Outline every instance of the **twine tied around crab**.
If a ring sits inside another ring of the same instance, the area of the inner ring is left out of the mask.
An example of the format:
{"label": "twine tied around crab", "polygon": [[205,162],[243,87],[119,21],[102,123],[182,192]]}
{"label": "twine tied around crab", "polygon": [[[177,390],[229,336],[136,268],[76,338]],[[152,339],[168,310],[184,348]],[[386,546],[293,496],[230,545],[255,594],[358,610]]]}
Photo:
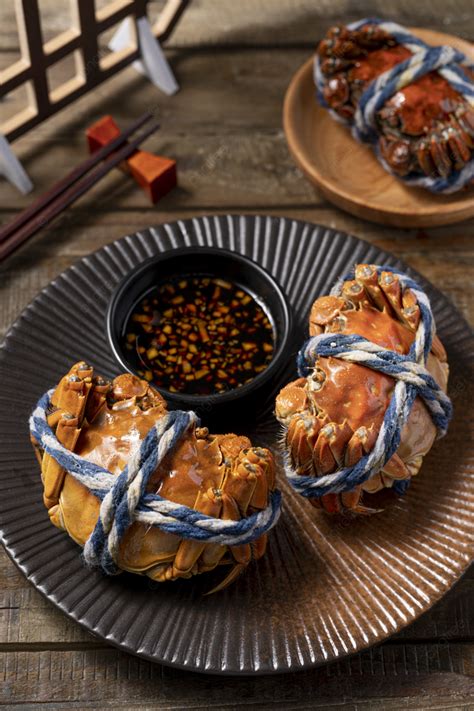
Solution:
{"label": "twine tied around crab", "polygon": [[[334,472],[317,478],[299,475],[287,464],[286,475],[293,488],[304,497],[309,498],[350,491],[379,472],[397,450],[400,443],[403,426],[407,421],[413,404],[417,396],[423,400],[437,429],[438,438],[445,435],[452,415],[452,406],[449,398],[438,385],[425,366],[431,347],[434,330],[434,322],[428,297],[418,284],[404,273],[387,266],[381,266],[376,268],[379,274],[387,270],[398,275],[403,290],[410,289],[416,297],[420,310],[420,322],[408,354],[404,355],[377,345],[359,335],[347,335],[330,332],[311,337],[302,347],[297,357],[298,372],[301,377],[307,377],[314,367],[318,357],[333,357],[364,366],[393,377],[396,384],[375,443],[371,451],[363,456],[354,466],[341,468]],[[355,277],[353,271],[337,282],[331,292],[331,296],[341,296],[343,282]],[[402,486],[396,488],[397,493],[404,493],[408,482],[400,482]]]}
{"label": "twine tied around crab", "polygon": [[94,529],[85,544],[83,553],[86,563],[92,567],[100,567],[108,576],[121,572],[117,562],[120,542],[125,532],[134,521],[150,526],[156,526],[164,531],[186,539],[231,546],[246,544],[259,538],[277,523],[281,509],[281,494],[277,489],[271,493],[269,503],[265,509],[237,521],[214,518],[146,491],[147,481],[167,455],[171,453],[189,430],[199,424],[199,419],[193,411],[172,411],[159,420],[149,431],[120,474],[116,476],[106,469],[79,456],[68,450],[59,442],[47,421],[47,413],[53,389],[40,398],[30,418],[30,433],[40,446],[77,480],[101,501],[99,516]]}
{"label": "twine tied around crab", "polygon": [[[351,125],[353,137],[360,142],[374,144],[378,158],[388,172],[395,174],[383,157],[377,147],[376,114],[394,94],[432,71],[438,71],[467,102],[474,106],[474,87],[462,67],[474,70],[474,64],[462,53],[449,46],[434,47],[427,44],[396,23],[383,21],[377,18],[367,18],[348,25],[348,29],[353,31],[358,30],[368,24],[377,25],[392,36],[398,43],[412,52],[412,56],[379,75],[369,83],[360,97],[356,111],[352,121],[345,120],[328,106],[323,94],[324,80],[318,55],[314,62],[314,79],[319,103],[327,108],[336,120]],[[408,185],[424,187],[434,192],[452,193],[469,184],[474,178],[474,160],[470,160],[461,170],[452,172],[448,177],[417,177],[413,175],[396,176]]]}

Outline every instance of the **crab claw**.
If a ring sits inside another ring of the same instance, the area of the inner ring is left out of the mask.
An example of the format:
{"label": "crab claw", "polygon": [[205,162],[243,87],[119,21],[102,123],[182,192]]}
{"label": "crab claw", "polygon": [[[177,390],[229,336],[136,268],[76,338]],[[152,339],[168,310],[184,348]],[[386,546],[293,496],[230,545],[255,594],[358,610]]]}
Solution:
{"label": "crab claw", "polygon": [[288,384],[282,389],[275,403],[275,414],[278,420],[283,424],[287,426],[293,416],[297,413],[304,412],[308,406],[308,400],[305,387],[306,383],[306,378],[301,378]]}
{"label": "crab claw", "polygon": [[386,136],[381,136],[379,143],[381,154],[393,171],[399,175],[404,176],[410,172],[412,159],[410,144],[407,140],[388,140]]}
{"label": "crab claw", "polygon": [[349,85],[346,79],[343,75],[339,74],[330,78],[323,90],[324,97],[328,105],[332,108],[336,108],[342,106],[347,103],[350,95]]}

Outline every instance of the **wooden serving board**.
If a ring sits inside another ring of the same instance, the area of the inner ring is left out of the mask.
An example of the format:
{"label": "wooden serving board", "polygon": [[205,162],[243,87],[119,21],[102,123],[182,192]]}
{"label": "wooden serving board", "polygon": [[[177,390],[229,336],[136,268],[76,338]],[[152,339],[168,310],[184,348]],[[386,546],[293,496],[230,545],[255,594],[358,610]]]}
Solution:
{"label": "wooden serving board", "polygon": [[[375,222],[400,227],[425,227],[451,224],[474,216],[474,188],[471,187],[453,195],[438,195],[421,188],[409,187],[386,171],[378,161],[371,147],[357,142],[346,127],[335,121],[324,108],[317,103],[313,74],[313,57],[295,73],[285,96],[283,116],[284,129],[291,154],[305,174],[331,202],[352,214]],[[438,32],[413,28],[412,32],[428,43],[434,45],[449,44],[474,59],[474,46],[458,37]]]}

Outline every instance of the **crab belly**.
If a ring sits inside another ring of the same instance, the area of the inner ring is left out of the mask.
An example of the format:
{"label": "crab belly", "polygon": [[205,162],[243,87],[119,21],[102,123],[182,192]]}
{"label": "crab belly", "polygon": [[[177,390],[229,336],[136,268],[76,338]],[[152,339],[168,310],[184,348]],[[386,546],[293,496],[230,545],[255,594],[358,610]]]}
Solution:
{"label": "crab belly", "polygon": [[[216,440],[210,441],[186,438],[178,446],[172,456],[166,458],[151,477],[147,488],[149,492],[157,493],[166,499],[193,509],[198,493],[213,487],[219,488],[224,472],[221,454]],[[171,561],[177,552],[182,539],[177,535],[164,532],[158,528],[135,523],[125,533],[120,550],[119,565],[131,571],[142,572],[158,564]]]}
{"label": "crab belly", "polygon": [[[156,413],[145,414],[130,402],[110,412],[100,412],[96,419],[82,429],[75,452],[88,461],[98,464],[116,475],[121,472],[131,454],[135,451],[148,431],[155,423],[157,419]],[[51,521],[65,530],[80,546],[84,544],[92,532],[99,516],[100,500],[71,475],[67,473],[59,499],[59,506],[51,510]]]}

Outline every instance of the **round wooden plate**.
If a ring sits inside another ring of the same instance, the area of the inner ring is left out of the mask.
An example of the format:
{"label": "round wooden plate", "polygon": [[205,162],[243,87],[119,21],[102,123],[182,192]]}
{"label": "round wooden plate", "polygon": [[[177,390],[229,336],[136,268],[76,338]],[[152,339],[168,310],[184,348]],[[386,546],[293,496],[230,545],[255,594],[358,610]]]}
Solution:
{"label": "round wooden plate", "polygon": [[[474,468],[471,406],[474,395],[472,370],[474,339],[468,326],[447,298],[392,255],[354,237],[320,226],[282,218],[255,216],[220,216],[195,218],[141,230],[78,261],[42,290],[12,326],[0,351],[0,541],[33,585],[63,612],[103,640],[154,661],[201,672],[251,674],[297,671],[354,653],[401,630],[437,601],[463,573],[472,558],[474,507]],[[278,460],[277,482],[285,497],[281,519],[270,534],[267,553],[228,588],[211,596],[203,596],[225,575],[222,569],[187,580],[159,584],[139,575],[106,576],[83,566],[78,545],[51,524],[43,502],[39,468],[29,440],[28,417],[39,396],[81,358],[109,378],[120,371],[106,337],[105,316],[110,296],[123,276],[146,258],[179,247],[196,245],[220,246],[248,256],[270,271],[285,290],[295,316],[297,342],[288,354],[288,368],[275,382],[275,391],[295,376],[294,352],[307,334],[307,316],[313,300],[330,289],[337,277],[359,262],[385,263],[407,271],[423,285],[431,300],[439,334],[447,350],[450,364],[450,389],[455,415],[447,437],[435,444],[405,496],[394,501],[382,514],[343,523],[320,512],[291,490],[282,471],[279,443],[282,434],[273,414],[274,397],[263,397],[257,412],[242,418],[234,430],[251,436],[254,443],[273,448]]]}
{"label": "round wooden plate", "polygon": [[[285,133],[290,151],[300,168],[331,202],[352,214],[376,222],[401,227],[425,227],[451,224],[474,216],[474,187],[451,195],[437,195],[421,188],[408,187],[387,172],[378,161],[370,146],[358,143],[351,135],[348,129],[333,119],[326,110],[317,103],[313,74],[313,58],[310,58],[295,74],[288,88],[284,102],[283,121]],[[431,45],[449,44],[474,59],[474,49],[471,44],[457,37],[442,33],[414,28],[412,32]]]}

